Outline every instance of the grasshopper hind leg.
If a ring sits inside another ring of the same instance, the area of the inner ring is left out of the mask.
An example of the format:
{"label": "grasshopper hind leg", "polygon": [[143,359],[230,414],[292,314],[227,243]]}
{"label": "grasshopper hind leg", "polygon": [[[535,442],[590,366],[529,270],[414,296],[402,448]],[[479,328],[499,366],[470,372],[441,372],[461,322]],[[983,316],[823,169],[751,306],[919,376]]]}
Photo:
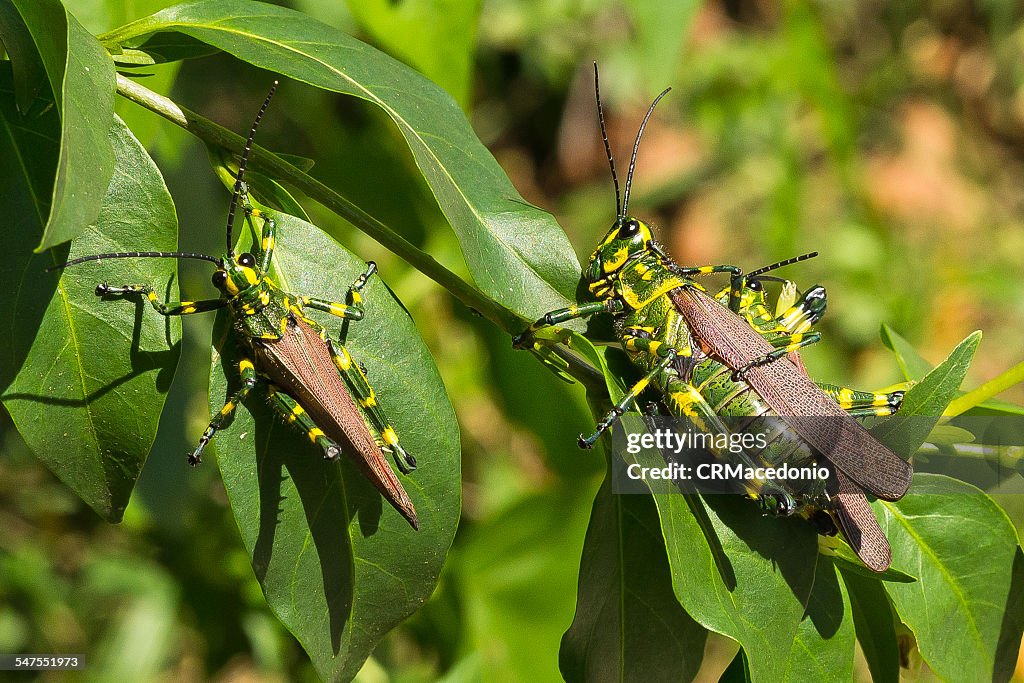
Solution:
{"label": "grasshopper hind leg", "polygon": [[236,407],[248,394],[255,386],[257,382],[257,375],[252,361],[248,359],[242,359],[238,365],[240,375],[242,379],[242,387],[228,398],[220,411],[213,417],[195,449],[188,456],[188,463],[194,467],[199,465],[202,460],[202,454],[205,448],[217,431],[221,429],[228,418],[233,414]]}
{"label": "grasshopper hind leg", "polygon": [[377,397],[360,365],[355,362],[345,347],[328,337],[327,342],[334,363],[365,415],[370,425],[380,436],[383,449],[391,452],[396,465],[403,474],[408,474],[417,468],[416,459],[401,446],[397,434],[390,421],[378,402]]}
{"label": "grasshopper hind leg", "polygon": [[311,442],[319,447],[323,453],[325,460],[336,460],[341,456],[342,452],[340,448],[332,439],[328,438],[296,400],[271,384],[268,388],[268,398],[271,405],[286,422],[295,426],[307,436]]}

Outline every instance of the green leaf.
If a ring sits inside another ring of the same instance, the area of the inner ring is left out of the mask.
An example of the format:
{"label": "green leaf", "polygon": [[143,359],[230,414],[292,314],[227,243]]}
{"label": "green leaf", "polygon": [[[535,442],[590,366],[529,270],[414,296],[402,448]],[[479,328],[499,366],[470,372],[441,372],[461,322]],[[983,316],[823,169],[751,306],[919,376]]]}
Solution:
{"label": "green leaf", "polygon": [[610,472],[595,500],[582,556],[576,615],[563,639],[559,657],[561,674],[568,681],[611,680],[653,680],[671,671],[674,678],[687,681],[694,677],[701,664],[707,632],[684,611],[675,598],[656,509],[651,499],[644,495],[615,495],[611,492]]}
{"label": "green leaf", "polygon": [[46,82],[46,74],[42,61],[29,32],[13,3],[3,1],[0,5],[0,41],[12,65],[17,108],[20,113],[27,113],[32,102],[40,93]]}
{"label": "green leaf", "polygon": [[51,196],[48,219],[36,251],[41,251],[73,239],[95,221],[112,175],[115,159],[108,133],[113,124],[114,72],[111,58],[95,38],[84,29],[64,8],[58,0],[12,0],[38,52],[47,75],[61,119],[60,158],[54,179],[46,193]]}
{"label": "green leaf", "polygon": [[570,243],[551,215],[525,202],[478,138],[452,97],[414,70],[349,36],[298,12],[272,5],[234,0],[204,0],[168,9],[103,36],[105,42],[149,49],[148,38],[155,34],[175,44],[184,35],[223,50],[254,65],[321,88],[362,98],[382,108],[394,121],[410,147],[415,160],[458,237],[465,259],[477,285],[490,297],[529,320],[573,300],[581,272]]}
{"label": "green leaf", "polygon": [[[245,545],[271,608],[306,650],[324,680],[351,679],[385,633],[420,607],[434,589],[460,513],[460,445],[457,423],[437,371],[410,318],[379,277],[372,277],[364,291],[366,319],[345,325],[325,316],[322,320],[333,334],[343,327],[345,345],[356,361],[365,364],[369,379],[405,446],[418,460],[419,468],[409,476],[399,475],[418,512],[421,530],[415,532],[348,461],[331,463],[299,432],[276,417],[257,388],[230,423],[214,440],[223,479]],[[292,216],[280,214],[273,273],[278,285],[290,292],[338,301],[366,265],[315,227]],[[231,340],[222,343],[223,359],[215,353],[211,379],[211,410],[218,411],[229,392],[238,386],[237,352]]]}
{"label": "green leaf", "polygon": [[[774,680],[787,666],[814,583],[817,560],[816,534],[806,520],[769,518],[761,515],[752,502],[725,495],[709,496],[705,499],[677,494],[655,495],[672,573],[674,593],[688,614],[705,628],[730,637],[743,647],[753,680]],[[843,605],[829,597],[829,609],[843,611]]]}
{"label": "green leaf", "polygon": [[891,607],[883,585],[876,577],[868,577],[858,572],[848,571],[845,566],[840,573],[850,598],[857,639],[859,641],[873,679],[874,683],[898,683],[899,679],[900,656]]}
{"label": "green leaf", "polygon": [[876,503],[884,513],[881,524],[892,546],[894,567],[918,576],[918,582],[884,584],[899,616],[913,631],[922,656],[936,674],[946,680],[1007,680],[1013,672],[1024,626],[1024,559],[1013,525],[992,499],[970,485],[940,475],[917,474],[910,494],[895,503]]}
{"label": "green leaf", "polygon": [[830,559],[819,554],[813,587],[804,617],[799,626],[792,648],[786,674],[786,680],[808,680],[812,681],[831,680],[852,680],[855,643],[855,629],[851,612],[850,597],[845,585],[839,580],[837,569]]}
{"label": "green leaf", "polygon": [[154,438],[166,393],[178,358],[180,322],[157,315],[145,302],[102,301],[93,294],[97,282],[150,284],[165,294],[177,269],[173,259],[125,259],[83,264],[60,274],[43,271],[71,257],[114,251],[176,248],[177,224],[173,203],[159,172],[143,148],[119,120],[109,134],[117,165],[96,221],[76,239],[69,254],[66,248],[43,254],[32,253],[43,232],[46,214],[45,193],[57,164],[61,124],[53,107],[39,117],[27,118],[16,114],[8,67],[0,78],[0,158],[18,163],[0,163],[0,187],[4,188],[8,227],[7,255],[0,262],[0,281],[18,284],[0,291],[0,326],[13,332],[9,346],[0,356],[0,395],[15,424],[30,448],[49,468],[99,514],[111,521],[119,521]]}
{"label": "green leaf", "polygon": [[831,557],[838,568],[845,573],[855,573],[876,580],[902,582],[912,582],[916,580],[913,576],[894,569],[891,566],[883,572],[876,572],[868,568],[858,557],[845,540],[840,537],[819,536],[819,550],[824,554]]}
{"label": "green leaf", "polygon": [[[743,647],[745,669],[753,680],[773,680],[790,666],[794,640],[802,636],[815,651],[814,658],[839,658],[831,648],[841,648],[842,637],[836,640],[820,613],[812,626],[801,626],[809,601],[818,561],[817,535],[804,519],[765,518],[751,501],[723,495],[701,497],[664,492],[671,483],[652,479],[646,483],[654,493],[672,575],[674,594],[687,613],[705,628],[732,638]],[[574,347],[603,371],[613,401],[623,394],[622,382],[590,344],[574,343]],[[845,612],[839,590],[820,597],[826,604],[820,610]],[[620,419],[619,427],[639,415],[629,412]],[[652,457],[644,451],[637,458]],[[640,464],[656,466],[656,460]],[[773,624],[771,629],[762,628],[765,623]],[[829,563],[828,572],[836,572]],[[815,637],[813,629],[821,629]]]}
{"label": "green leaf", "polygon": [[471,102],[472,70],[480,0],[404,0],[397,2],[390,0],[347,0],[347,6],[362,27],[372,35],[376,43],[387,52],[398,57],[446,90],[468,112]]}
{"label": "green leaf", "polygon": [[909,458],[924,442],[946,408],[957,393],[980,342],[982,332],[976,331],[964,339],[939,366],[930,372],[907,392],[900,410],[897,414],[871,429],[872,434],[899,454]]}
{"label": "green leaf", "polygon": [[920,356],[910,343],[886,324],[882,323],[880,334],[884,345],[893,351],[897,361],[906,380],[916,380],[925,376],[932,370],[933,366]]}

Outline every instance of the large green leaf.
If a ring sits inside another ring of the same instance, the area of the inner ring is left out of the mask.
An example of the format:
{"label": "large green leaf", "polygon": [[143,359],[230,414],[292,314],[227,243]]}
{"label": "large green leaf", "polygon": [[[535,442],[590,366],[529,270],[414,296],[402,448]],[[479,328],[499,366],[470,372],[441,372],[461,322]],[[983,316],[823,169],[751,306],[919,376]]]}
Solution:
{"label": "large green leaf", "polygon": [[806,614],[800,624],[793,642],[785,677],[787,681],[849,680],[853,678],[853,662],[855,646],[855,630],[850,603],[850,597],[845,585],[839,580],[838,572],[832,560],[823,555],[819,555],[813,588],[807,606]]}
{"label": "large green leaf", "polygon": [[882,525],[893,548],[893,567],[917,576],[917,582],[884,584],[900,617],[914,632],[922,657],[939,676],[947,680],[1007,680],[1013,672],[1024,626],[1024,560],[1013,525],[992,499],[970,485],[938,475],[917,474],[910,494],[895,503],[875,503],[883,512]]}
{"label": "large green leaf", "polygon": [[0,78],[0,179],[7,216],[7,253],[0,263],[0,281],[10,283],[0,291],[0,327],[10,331],[9,344],[0,355],[0,394],[18,429],[34,453],[97,512],[111,521],[119,521],[156,433],[160,413],[178,355],[179,321],[160,317],[143,302],[100,301],[93,292],[98,282],[151,284],[163,293],[176,273],[175,261],[152,259],[116,260],[80,265],[61,274],[43,271],[72,257],[103,252],[176,248],[177,223],[172,200],[155,165],[126,127],[117,120],[109,139],[117,162],[97,220],[75,241],[69,254],[66,248],[43,254],[34,254],[46,221],[47,193],[59,155],[61,125],[55,109],[24,117],[16,114],[8,67]]}
{"label": "large green leaf", "polygon": [[[40,251],[73,239],[97,219],[113,171],[115,160],[108,133],[113,121],[114,70],[110,57],[98,41],[69,14],[58,0],[11,0],[37,50],[50,84],[61,119],[60,158],[46,193],[50,198],[49,214],[37,248]],[[3,14],[13,18],[9,8]],[[11,22],[4,21],[5,30]]]}
{"label": "large green leaf", "polygon": [[170,8],[103,36],[106,43],[147,48],[147,39],[154,36],[177,45],[183,35],[223,50],[249,63],[325,89],[356,96],[379,106],[392,118],[407,141],[417,163],[459,239],[467,263],[477,285],[494,300],[530,319],[572,300],[581,273],[570,243],[551,215],[525,202],[473,131],[455,101],[439,87],[400,62],[347,35],[298,12],[276,6],[240,0],[203,0]]}
{"label": "large green leaf", "polygon": [[840,573],[849,595],[857,637],[875,683],[899,683],[900,656],[891,607],[882,582],[876,577],[868,577],[861,573],[844,568]]}
{"label": "large green leaf", "polygon": [[399,3],[388,0],[346,0],[350,11],[383,49],[401,58],[447,91],[464,109],[469,110],[473,74],[472,70],[476,38],[476,27],[481,0],[403,0]]}
{"label": "large green leaf", "polygon": [[566,681],[614,680],[652,680],[665,676],[668,671],[679,680],[691,680],[702,662],[706,631],[683,610],[673,595],[671,572],[667,561],[656,509],[651,499],[643,495],[613,495],[609,477],[596,496],[582,556],[576,615],[562,642],[559,667]]}
{"label": "large green leaf", "polygon": [[[775,680],[788,666],[794,641],[798,637],[815,578],[817,555],[816,534],[806,520],[769,518],[760,515],[753,503],[730,496],[709,496],[705,499],[677,494],[655,495],[672,573],[673,587],[678,600],[692,617],[707,629],[726,635],[740,643],[745,652],[753,681]],[[836,593],[821,597],[829,603],[820,608],[842,613],[844,608]]]}
{"label": "large green leaf", "polygon": [[[232,423],[215,438],[218,461],[240,532],[270,606],[306,650],[323,679],[351,679],[384,633],[413,613],[432,594],[460,514],[460,441],[454,414],[437,371],[410,318],[379,277],[372,278],[364,291],[366,319],[345,325],[329,318],[322,320],[332,332],[346,327],[345,344],[355,359],[366,366],[368,376],[406,448],[418,459],[419,467],[412,475],[399,477],[416,506],[421,528],[415,532],[348,461],[329,464],[301,433],[274,416],[259,389],[239,409]],[[347,287],[366,265],[312,225],[281,213],[273,273],[279,285],[292,293],[343,301]],[[211,410],[219,410],[229,391],[237,387],[237,349],[230,337],[222,341],[223,359],[215,353],[211,382]]]}

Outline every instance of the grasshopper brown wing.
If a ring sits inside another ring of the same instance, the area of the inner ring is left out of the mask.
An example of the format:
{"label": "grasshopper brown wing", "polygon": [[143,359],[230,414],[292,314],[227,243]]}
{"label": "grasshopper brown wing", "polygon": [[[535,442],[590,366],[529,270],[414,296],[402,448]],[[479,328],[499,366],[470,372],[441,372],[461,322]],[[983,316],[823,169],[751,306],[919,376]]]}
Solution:
{"label": "grasshopper brown wing", "polygon": [[[874,438],[822,391],[785,356],[765,363],[751,366],[743,372],[743,380],[756,392],[810,445],[867,492],[884,500],[897,500],[905,494],[911,483],[912,469],[909,464]],[[773,350],[772,346],[737,315],[695,287],[681,287],[669,292],[674,304],[707,354],[735,371],[763,358]]]}
{"label": "grasshopper brown wing", "polygon": [[327,345],[313,328],[300,319],[289,317],[285,333],[277,340],[259,340],[255,342],[257,361],[264,373],[279,387],[289,387],[289,392],[299,394],[293,396],[322,428],[327,437],[337,442],[360,470],[411,525],[414,529],[418,529],[418,520],[412,501],[382,453],[333,362]]}
{"label": "grasshopper brown wing", "polygon": [[837,470],[836,477],[839,484],[838,492],[833,496],[834,512],[844,536],[851,547],[867,567],[877,572],[883,572],[890,566],[892,557],[889,543],[881,529],[869,503],[860,489],[841,472]]}

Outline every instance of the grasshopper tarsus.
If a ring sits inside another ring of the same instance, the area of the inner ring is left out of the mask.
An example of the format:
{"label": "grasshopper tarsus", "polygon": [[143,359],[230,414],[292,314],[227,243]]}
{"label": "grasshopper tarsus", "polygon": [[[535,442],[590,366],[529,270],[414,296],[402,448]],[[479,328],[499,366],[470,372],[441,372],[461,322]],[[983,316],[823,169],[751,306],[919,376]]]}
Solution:
{"label": "grasshopper tarsus", "polygon": [[406,451],[403,447],[397,445],[393,447],[393,457],[396,465],[402,474],[409,474],[417,469],[417,461],[415,457]]}

